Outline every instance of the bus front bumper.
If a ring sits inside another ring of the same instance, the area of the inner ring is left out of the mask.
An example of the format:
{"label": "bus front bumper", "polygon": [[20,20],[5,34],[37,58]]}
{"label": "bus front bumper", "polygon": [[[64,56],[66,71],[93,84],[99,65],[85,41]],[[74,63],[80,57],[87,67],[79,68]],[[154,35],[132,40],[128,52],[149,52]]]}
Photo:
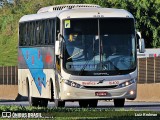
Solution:
{"label": "bus front bumper", "polygon": [[102,100],[119,99],[124,98],[128,99],[133,100],[136,98],[137,90],[137,85],[138,84],[134,83],[130,85],[125,87],[119,88],[109,89],[103,90],[105,89],[101,90],[103,89],[100,90],[95,88],[96,89],[88,89],[82,88],[84,89],[72,87],[66,84],[63,84],[62,87],[63,88],[60,95],[60,99],[66,101],[71,101],[69,100],[73,101],[87,99],[93,99]]}

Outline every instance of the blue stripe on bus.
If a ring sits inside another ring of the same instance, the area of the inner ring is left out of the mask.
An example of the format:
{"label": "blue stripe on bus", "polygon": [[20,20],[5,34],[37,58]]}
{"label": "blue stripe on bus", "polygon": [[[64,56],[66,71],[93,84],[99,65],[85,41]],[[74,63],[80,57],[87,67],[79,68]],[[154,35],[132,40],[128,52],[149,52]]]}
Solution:
{"label": "blue stripe on bus", "polygon": [[39,49],[35,48],[21,48],[22,53],[28,67],[28,68],[30,71],[35,83],[38,90],[41,96],[42,88],[42,84],[45,88],[46,86],[46,76],[44,72],[43,71],[44,66],[43,62],[42,55],[39,55]]}

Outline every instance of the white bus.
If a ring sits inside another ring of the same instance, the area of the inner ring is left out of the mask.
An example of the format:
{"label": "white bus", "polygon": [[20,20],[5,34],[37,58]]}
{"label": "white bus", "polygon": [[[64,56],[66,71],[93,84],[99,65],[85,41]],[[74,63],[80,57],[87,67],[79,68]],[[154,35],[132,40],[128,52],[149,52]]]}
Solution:
{"label": "white bus", "polygon": [[[98,5],[84,4],[68,4],[66,5],[58,5],[41,8],[36,14],[26,15],[21,18],[19,22],[19,36],[18,65],[18,90],[20,95],[24,96],[28,96],[30,105],[35,106],[47,106],[49,101],[54,101],[56,107],[64,107],[66,101],[78,101],[81,108],[82,107],[96,107],[98,103],[98,100],[114,100],[114,107],[124,107],[125,99],[134,100],[136,97],[137,87],[137,48],[134,17],[127,11],[122,9],[102,8]],[[143,52],[143,39],[140,39],[141,46],[140,52]]]}

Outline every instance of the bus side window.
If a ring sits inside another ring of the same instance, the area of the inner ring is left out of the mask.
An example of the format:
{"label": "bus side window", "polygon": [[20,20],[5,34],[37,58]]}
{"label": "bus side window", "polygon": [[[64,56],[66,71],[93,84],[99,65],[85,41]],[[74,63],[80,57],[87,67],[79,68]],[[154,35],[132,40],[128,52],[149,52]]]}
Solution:
{"label": "bus side window", "polygon": [[45,44],[48,44],[49,40],[49,23],[47,19],[45,22],[45,29],[44,27],[45,33]]}
{"label": "bus side window", "polygon": [[34,39],[33,35],[34,31],[33,26],[33,22],[30,22],[29,26],[31,27],[29,27],[30,31],[30,35],[29,33],[30,37],[30,46],[34,45],[33,44]]}
{"label": "bus side window", "polygon": [[24,45],[29,45],[29,30],[30,32],[29,27],[29,23],[26,23],[25,26],[25,33],[24,40],[25,38],[24,43]]}
{"label": "bus side window", "polygon": [[36,23],[37,22],[33,21],[33,45],[37,44],[36,43]]}
{"label": "bus side window", "polygon": [[48,40],[47,44],[49,45],[51,42],[51,28],[52,28],[51,24],[51,20],[48,20]]}
{"label": "bus side window", "polygon": [[35,45],[38,45],[39,44],[39,40],[40,36],[39,37],[40,33],[39,21],[36,21],[36,27],[35,25],[36,31],[36,38]]}
{"label": "bus side window", "polygon": [[52,19],[51,18],[50,23],[49,36],[49,43],[50,45],[54,45],[55,39],[55,21],[56,20]]}
{"label": "bus side window", "polygon": [[25,23],[20,23],[19,26],[19,46],[23,46],[24,45],[24,41],[25,29]]}
{"label": "bus side window", "polygon": [[41,45],[44,45],[45,43],[45,20],[42,20],[41,22],[42,26],[40,27],[42,27],[41,34],[42,35],[41,38]]}
{"label": "bus side window", "polygon": [[42,21],[38,21],[39,23],[39,40],[38,45],[42,45],[43,43],[43,36],[42,38],[43,34],[42,35],[43,28]]}
{"label": "bus side window", "polygon": [[52,43],[53,34],[52,31],[54,27],[53,24],[53,20],[50,19],[49,22],[49,45],[53,44]]}
{"label": "bus side window", "polygon": [[33,21],[33,46],[36,45],[36,21]]}

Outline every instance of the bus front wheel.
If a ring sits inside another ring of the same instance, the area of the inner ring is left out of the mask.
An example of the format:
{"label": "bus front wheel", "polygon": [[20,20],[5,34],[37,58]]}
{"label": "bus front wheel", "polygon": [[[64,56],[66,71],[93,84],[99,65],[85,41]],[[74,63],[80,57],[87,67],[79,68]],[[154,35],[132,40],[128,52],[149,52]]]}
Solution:
{"label": "bus front wheel", "polygon": [[85,108],[88,107],[88,100],[81,100],[79,101],[79,105],[81,108]]}
{"label": "bus front wheel", "polygon": [[97,107],[98,101],[99,100],[89,100],[89,107]]}
{"label": "bus front wheel", "polygon": [[117,107],[124,107],[125,99],[114,99],[114,106]]}

